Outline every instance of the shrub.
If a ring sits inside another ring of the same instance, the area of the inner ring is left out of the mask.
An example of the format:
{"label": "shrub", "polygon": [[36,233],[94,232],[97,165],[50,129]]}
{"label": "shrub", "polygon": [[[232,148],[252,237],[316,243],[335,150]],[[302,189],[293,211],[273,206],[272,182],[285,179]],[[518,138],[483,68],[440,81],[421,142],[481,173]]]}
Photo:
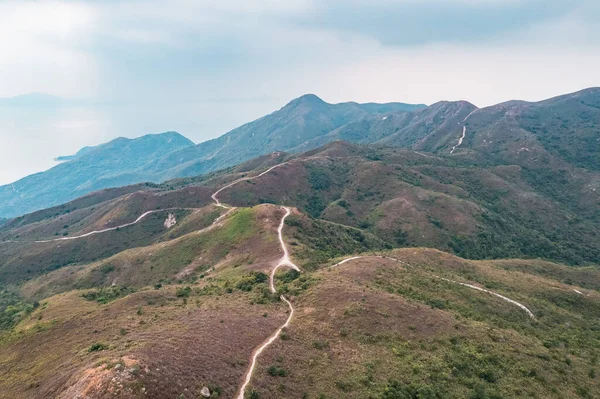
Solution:
{"label": "shrub", "polygon": [[280,377],[284,377],[288,375],[288,372],[284,368],[276,366],[277,365],[272,365],[268,367],[267,371],[269,375],[275,377],[279,376]]}
{"label": "shrub", "polygon": [[268,280],[268,276],[264,273],[260,272],[252,272],[244,277],[236,283],[236,288],[240,289],[240,290],[248,292],[252,290],[255,285],[266,282]]}
{"label": "shrub", "polygon": [[176,290],[176,296],[180,298],[186,298],[190,296],[192,290],[191,287],[187,286],[188,287],[181,287]]}
{"label": "shrub", "polygon": [[108,264],[104,264],[100,269],[100,270],[103,274],[107,274],[115,270],[115,269],[114,265]]}
{"label": "shrub", "polygon": [[326,341],[314,341],[313,344],[313,346],[315,349],[322,350],[329,348],[329,343]]}
{"label": "shrub", "polygon": [[93,344],[92,344],[88,350],[88,352],[92,352],[101,351],[108,349],[108,347],[107,345],[103,343],[98,342]]}
{"label": "shrub", "polygon": [[105,304],[116,299],[130,294],[136,291],[131,288],[124,286],[113,286],[115,287],[102,288],[84,293],[82,297],[90,301],[95,301],[102,304]]}

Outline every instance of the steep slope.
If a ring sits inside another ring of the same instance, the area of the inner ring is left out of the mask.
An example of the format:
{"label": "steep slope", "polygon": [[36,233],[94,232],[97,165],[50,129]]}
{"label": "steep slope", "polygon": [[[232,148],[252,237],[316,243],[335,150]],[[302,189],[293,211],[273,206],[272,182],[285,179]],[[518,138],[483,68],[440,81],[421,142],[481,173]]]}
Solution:
{"label": "steep slope", "polygon": [[592,88],[534,103],[513,101],[481,109],[471,115],[466,123],[467,134],[461,147],[487,153],[499,162],[509,162],[531,167],[545,167],[558,168],[568,166],[598,171],[600,168],[600,88]]}
{"label": "steep slope", "polygon": [[32,175],[8,185],[0,186],[0,216],[12,217],[44,208],[63,203],[93,191],[109,187],[116,187],[146,181],[162,181],[161,176],[154,173],[153,165],[160,159],[173,152],[194,144],[174,131],[156,135],[149,135],[134,139],[120,138],[77,154],[72,160],[58,165],[44,172]]}
{"label": "steep slope", "polygon": [[421,151],[436,152],[448,147],[456,135],[462,128],[460,124],[477,107],[465,101],[457,102],[440,102],[425,108],[414,110],[410,113],[393,111],[383,115],[369,116],[346,124],[332,131],[326,135],[315,138],[298,146],[294,151],[307,150],[312,149],[336,140],[341,140],[365,144],[379,144],[410,148]]}
{"label": "steep slope", "polygon": [[276,112],[240,127],[218,138],[172,154],[158,165],[158,169],[169,170],[165,177],[191,176],[231,166],[258,156],[276,151],[285,151],[293,149],[305,142],[325,135],[333,130],[350,122],[392,110],[396,112],[405,113],[425,106],[398,103],[382,104],[365,104],[351,103],[329,104],[312,94],[308,94],[294,100]]}

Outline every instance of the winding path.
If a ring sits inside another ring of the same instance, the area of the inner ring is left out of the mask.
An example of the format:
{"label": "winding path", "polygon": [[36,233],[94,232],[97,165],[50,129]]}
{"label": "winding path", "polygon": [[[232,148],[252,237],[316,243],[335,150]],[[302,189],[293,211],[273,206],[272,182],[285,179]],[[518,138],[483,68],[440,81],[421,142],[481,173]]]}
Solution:
{"label": "winding path", "polygon": [[451,155],[455,150],[455,149],[461,145],[466,135],[466,126],[465,124],[468,118],[479,109],[477,108],[470,113],[460,122],[459,123],[463,128],[462,134],[457,144],[453,146],[450,152]]}
{"label": "winding path", "polygon": [[274,277],[277,270],[278,269],[283,266],[287,266],[295,270],[300,272],[300,268],[291,261],[287,247],[283,239],[282,231],[285,223],[285,219],[291,214],[291,210],[287,207],[282,207],[286,211],[285,215],[281,218],[280,224],[278,228],[278,236],[280,244],[284,254],[276,266],[271,272],[270,277],[270,289],[272,293],[275,293],[276,291],[274,284]]}
{"label": "winding path", "polygon": [[107,232],[116,230],[134,225],[138,223],[151,214],[168,211],[179,210],[188,210],[195,211],[200,208],[185,208],[175,207],[173,208],[168,208],[148,211],[139,216],[137,219],[132,222],[117,226],[99,230],[92,231],[90,232],[75,236],[55,238],[51,239],[42,240],[24,241],[10,240],[4,241],[0,241],[0,243],[46,243],[60,241],[67,241],[72,240],[79,239]]}
{"label": "winding path", "polygon": [[495,292],[476,286],[471,284],[463,283],[437,276],[434,276],[444,281],[449,282],[467,287],[476,290],[490,294],[500,298],[505,301],[517,306],[526,312],[528,316],[534,320],[536,319],[534,314],[524,305],[516,301]]}
{"label": "winding path", "polygon": [[[5,243],[47,243],[61,241],[67,241],[79,239],[128,227],[136,224],[140,222],[149,215],[160,212],[176,210],[188,210],[195,211],[201,208],[190,208],[174,207],[172,208],[168,208],[148,211],[139,216],[137,219],[131,222],[117,226],[99,230],[95,230],[90,232],[75,236],[55,238],[43,240],[22,241],[16,240],[12,240],[0,241],[0,244]],[[285,162],[273,166],[258,175],[239,179],[230,183],[216,191],[211,197],[217,206],[226,209],[233,210],[236,208],[222,204],[218,198],[217,195],[225,189],[244,181],[251,180],[260,177],[281,166],[288,164],[290,162]],[[212,227],[221,221],[228,213],[225,213],[215,220],[210,227]],[[288,263],[291,264],[291,263],[288,257]]]}
{"label": "winding path", "polygon": [[[283,329],[289,325],[293,317],[295,309],[289,300],[282,295],[281,294],[280,299],[287,304],[290,312],[286,322],[281,326],[264,342],[254,351],[250,366],[245,375],[243,384],[239,389],[236,398],[239,399],[244,399],[245,391],[250,382],[257,363],[257,360],[260,354],[277,339]],[[299,267],[293,263],[289,257],[289,253],[282,236],[282,231],[286,218],[292,213],[289,207],[283,207],[286,212],[282,218],[278,230],[279,241],[283,251],[283,255],[276,266],[272,271],[270,275],[270,290],[273,294],[277,292],[274,283],[274,277],[277,269],[283,266],[289,267],[295,270],[300,271]]]}
{"label": "winding path", "polygon": [[[280,299],[288,305],[289,313],[287,320],[265,341],[256,349],[254,350],[250,365],[244,376],[243,383],[238,390],[236,397],[238,399],[244,399],[245,391],[251,380],[257,364],[258,358],[263,351],[275,341],[285,327],[289,325],[293,317],[295,309],[290,301],[281,294]],[[285,213],[281,219],[278,229],[278,238],[283,254],[276,266],[272,269],[269,279],[269,286],[271,293],[275,294],[277,291],[274,284],[274,277],[277,270],[281,267],[289,267],[295,270],[300,271],[299,267],[291,261],[287,247],[283,238],[283,229],[286,219],[291,213],[291,208],[283,206]],[[271,167],[265,171],[255,176],[238,179],[216,191],[211,197],[214,201],[216,205],[226,209],[234,209],[229,206],[224,204],[219,200],[218,196],[222,191],[239,183],[261,177],[276,168],[289,163],[288,161]]]}
{"label": "winding path", "polygon": [[[288,305],[289,311],[289,315],[285,323],[278,328],[274,333],[253,352],[252,359],[249,367],[244,376],[244,381],[236,395],[236,399],[244,399],[245,391],[251,380],[260,354],[277,339],[283,329],[289,325],[294,315],[294,308],[290,301],[281,294],[280,299]],[[282,256],[275,267],[271,270],[269,281],[269,287],[272,294],[277,292],[274,283],[274,277],[277,270],[281,267],[287,266],[295,270],[300,271],[299,267],[291,261],[287,247],[283,238],[283,228],[285,224],[285,220],[291,213],[291,209],[284,206],[285,213],[280,222],[278,229],[278,239],[283,252]],[[241,182],[251,180],[262,176],[281,166],[290,163],[285,162],[273,166],[261,173],[255,176],[240,178],[226,185],[215,192],[211,197],[214,201],[216,205],[226,209],[233,209],[229,206],[224,204],[219,200],[218,195],[224,190]]]}
{"label": "winding path", "polygon": [[252,180],[260,177],[270,172],[274,169],[284,165],[289,164],[289,162],[285,162],[278,164],[271,167],[258,175],[254,176],[246,177],[238,179],[222,187],[214,193],[213,193],[211,197],[217,206],[227,209],[231,208],[230,207],[221,203],[217,196],[224,190],[233,186],[241,182],[246,181]]}
{"label": "winding path", "polygon": [[[528,316],[534,320],[536,319],[535,315],[524,305],[518,302],[500,294],[471,284],[459,282],[445,278],[435,275],[431,275],[431,276],[442,280],[448,282],[456,284],[470,288],[478,291],[487,293],[493,295],[518,307],[525,311]],[[357,259],[368,257],[374,257],[388,259],[392,259],[402,263],[406,265],[411,266],[407,263],[394,258],[382,256],[354,256],[343,260],[331,266],[331,268],[338,266],[350,261]]]}

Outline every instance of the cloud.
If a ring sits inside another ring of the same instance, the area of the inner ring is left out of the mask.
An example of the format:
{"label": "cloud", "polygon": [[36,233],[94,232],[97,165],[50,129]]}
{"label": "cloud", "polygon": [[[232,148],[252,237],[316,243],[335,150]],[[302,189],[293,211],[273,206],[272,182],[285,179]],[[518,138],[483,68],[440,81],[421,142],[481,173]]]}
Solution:
{"label": "cloud", "polygon": [[31,2],[8,1],[0,3],[0,45],[0,78],[3,83],[0,89],[0,96],[16,95],[32,91],[46,92],[70,96],[93,92],[95,84],[93,56],[81,48],[90,34],[88,28],[93,22],[93,15],[90,8],[84,4],[51,1]]}
{"label": "cloud", "polygon": [[456,0],[445,1],[439,0],[370,1],[360,0],[347,1],[346,0],[322,1],[313,13],[295,16],[292,21],[300,26],[337,31],[341,34],[362,35],[373,39],[386,46],[415,46],[434,43],[481,42],[499,38],[503,35],[564,14],[569,12],[585,1],[541,0],[486,1]]}

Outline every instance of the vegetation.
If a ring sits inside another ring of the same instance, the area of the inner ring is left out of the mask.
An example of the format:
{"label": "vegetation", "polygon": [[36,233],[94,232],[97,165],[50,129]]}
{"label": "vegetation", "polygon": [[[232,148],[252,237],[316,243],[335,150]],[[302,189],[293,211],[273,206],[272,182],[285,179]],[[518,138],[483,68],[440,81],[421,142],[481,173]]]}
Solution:
{"label": "vegetation", "polygon": [[[308,397],[443,398],[591,397],[598,388],[597,374],[600,345],[598,317],[600,310],[598,299],[576,293],[569,286],[550,280],[541,280],[523,272],[507,272],[502,264],[508,261],[486,262],[468,262],[431,250],[412,249],[397,251],[386,255],[403,260],[403,264],[387,259],[369,257],[315,273],[320,277],[297,303],[297,318],[290,330],[291,339],[279,340],[264,357],[264,362],[290,371],[285,382],[287,395],[301,397],[305,392]],[[521,309],[494,296],[438,279],[434,274],[483,286],[526,304],[535,314],[536,320],[530,319]],[[269,368],[258,376],[254,385],[258,393],[266,392],[273,369]],[[553,265],[556,276],[558,270],[569,272],[569,266]],[[537,262],[521,261],[522,269]],[[596,271],[593,280],[599,279],[600,271]]]}
{"label": "vegetation", "polygon": [[[595,111],[579,105],[596,104],[578,96],[577,104],[566,98],[569,113],[577,112],[579,134],[568,130],[570,122],[556,104],[524,105],[512,120],[480,110],[467,125],[471,133],[456,154],[443,156],[379,146],[356,146],[337,142],[300,156],[269,155],[221,173],[159,184],[102,193],[0,224],[0,238],[29,240],[64,234],[71,236],[103,226],[132,220],[143,211],[178,206],[202,209],[158,212],[136,225],[86,239],[52,243],[7,243],[0,247],[0,375],[0,389],[11,397],[52,396],[81,389],[78,384],[93,379],[90,396],[156,393],[169,397],[196,394],[206,385],[216,395],[232,397],[248,366],[251,353],[292,314],[279,295],[283,294],[295,308],[292,321],[260,356],[248,395],[252,397],[355,398],[503,398],[522,397],[591,398],[599,391],[600,271],[599,216],[596,188],[598,176],[594,158]],[[471,106],[462,102],[434,106],[406,119],[389,114],[390,132],[380,117],[365,115],[353,105],[346,109],[363,115],[359,124],[338,131],[359,141],[389,140],[445,154],[447,141]],[[232,204],[284,203],[306,213],[288,216],[283,234],[291,256],[303,272],[282,268],[275,274],[276,295],[269,290],[269,274],[282,253],[276,234],[281,208],[270,205],[234,209],[217,227],[204,229],[225,211],[208,205],[215,186],[295,157],[303,161],[286,163],[277,173],[228,188],[222,200]],[[299,126],[266,118],[280,132],[321,126],[321,116],[312,109]],[[492,120],[505,130],[503,137],[494,128],[487,131],[498,145],[484,153],[477,133]],[[479,286],[523,304],[534,313],[534,319],[512,302],[458,282]],[[523,144],[511,136],[516,130],[527,136],[530,155],[518,155]],[[359,258],[329,269],[333,259],[359,254]],[[165,212],[176,212],[177,225],[165,229]],[[303,106],[329,108],[309,96]],[[575,268],[547,261],[516,258],[552,259],[579,266]],[[241,157],[260,151],[250,147]],[[204,167],[190,165],[189,174]],[[228,162],[224,157],[210,167]]]}
{"label": "vegetation", "polygon": [[110,302],[114,300],[126,296],[136,291],[130,287],[122,286],[112,286],[110,287],[101,287],[101,288],[88,291],[82,294],[82,297],[90,301],[95,301],[101,304],[105,304]]}
{"label": "vegetation", "polygon": [[26,315],[30,314],[35,309],[39,306],[39,302],[30,303],[24,300],[16,294],[9,290],[3,289],[5,290],[0,290],[0,334],[4,331],[10,329]]}
{"label": "vegetation", "polygon": [[296,242],[303,243],[302,247],[292,246],[292,250],[295,256],[302,261],[303,267],[310,270],[314,270],[321,264],[325,263],[331,259],[348,254],[359,253],[374,250],[380,250],[388,247],[388,245],[368,232],[364,232],[358,229],[326,222],[321,220],[295,216],[292,215],[286,219],[286,225],[293,228],[292,236]]}

